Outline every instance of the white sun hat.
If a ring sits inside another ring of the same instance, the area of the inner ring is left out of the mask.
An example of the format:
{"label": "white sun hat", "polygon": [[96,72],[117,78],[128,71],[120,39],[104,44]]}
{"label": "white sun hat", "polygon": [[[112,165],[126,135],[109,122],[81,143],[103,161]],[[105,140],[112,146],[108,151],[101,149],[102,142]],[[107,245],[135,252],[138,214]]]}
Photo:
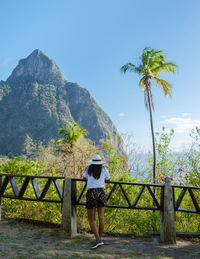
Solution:
{"label": "white sun hat", "polygon": [[104,163],[101,159],[100,155],[96,154],[92,157],[92,160],[88,161],[89,164],[100,165],[104,164]]}

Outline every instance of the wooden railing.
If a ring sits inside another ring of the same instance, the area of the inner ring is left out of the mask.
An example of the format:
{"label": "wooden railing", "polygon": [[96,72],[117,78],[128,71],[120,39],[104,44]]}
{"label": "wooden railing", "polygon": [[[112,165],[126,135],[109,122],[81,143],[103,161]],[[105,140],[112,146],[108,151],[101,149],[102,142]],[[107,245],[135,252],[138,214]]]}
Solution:
{"label": "wooden railing", "polygon": [[[173,195],[174,207],[175,211],[190,213],[195,213],[200,214],[200,187],[188,186],[186,186],[172,185],[173,191]],[[188,192],[191,199],[190,200],[190,208],[192,204],[194,207],[194,209],[192,209],[180,208],[182,202],[184,197],[187,192]],[[178,189],[181,189],[181,191],[176,200],[175,195],[175,194]],[[195,197],[194,191],[198,192],[198,199],[196,194],[196,196]]]}
{"label": "wooden railing", "polygon": [[[59,177],[41,176],[23,175],[0,174],[0,198],[6,198],[15,199],[31,201],[46,202],[63,203],[63,186],[64,177]],[[163,209],[164,195],[163,197],[164,189],[164,184],[157,184],[137,183],[117,181],[111,181],[106,185],[112,185],[106,197],[107,203],[106,207],[110,208],[129,209],[152,210],[158,210],[162,211]],[[195,196],[194,191],[200,191],[200,187],[188,186],[172,185],[173,190],[173,194],[174,206],[175,211],[190,213],[200,213],[200,207],[198,198]],[[84,182],[84,185],[81,190],[80,193],[76,199],[73,199],[73,205],[80,206],[78,205],[85,206],[86,202],[81,201],[86,190],[86,180],[74,178],[71,179],[75,185],[79,182]],[[117,191],[121,190],[121,193],[128,205],[113,204],[109,204],[109,201],[113,193],[116,191],[117,187],[119,187]],[[139,206],[137,205],[140,200],[145,189],[148,190],[148,193],[152,199],[154,206]],[[140,188],[133,202],[132,203],[124,187],[124,186],[140,187]],[[191,198],[191,203],[195,209],[186,209],[180,207],[184,199],[184,195],[188,192]],[[51,184],[53,184],[58,195],[59,199],[46,199],[45,197],[49,189]],[[35,198],[27,197],[25,195],[26,190],[31,183],[35,194]],[[12,188],[12,194],[5,194],[8,188],[9,182]],[[155,188],[160,190],[160,198],[158,199],[155,194]],[[175,193],[177,189],[181,189],[179,196],[175,198]],[[42,186],[38,182],[41,178],[45,181]],[[20,178],[21,182],[20,187],[16,180]],[[61,183],[57,181],[61,179]],[[75,197],[78,195],[76,193]]]}
{"label": "wooden railing", "polygon": [[[175,217],[173,217],[174,211],[200,214],[200,187],[188,186],[171,185],[168,178],[164,184],[157,184],[137,183],[116,181],[112,181],[106,184],[106,190],[107,194],[106,197],[107,203],[106,207],[110,208],[127,209],[132,209],[160,211],[161,215],[161,229],[165,229],[165,225],[169,228],[174,227]],[[86,205],[84,192],[86,192],[86,180],[73,178],[56,177],[24,175],[0,174],[0,219],[1,217],[1,199],[6,198],[30,201],[45,202],[62,203],[62,226],[71,237],[76,231],[76,206],[84,206]],[[112,198],[115,193],[119,191],[123,198],[125,204],[112,204]],[[181,208],[186,193],[189,193],[190,201],[190,206],[194,208]],[[139,205],[146,194],[146,193],[151,200],[149,205]],[[57,195],[58,199],[52,198],[48,198],[50,189],[53,185],[54,191]],[[27,197],[26,191],[31,185],[34,191],[34,197]],[[136,188],[134,192],[135,197],[129,197],[128,188]],[[168,230],[162,230],[161,232],[166,233],[161,235],[168,236]],[[82,182],[83,186],[77,188],[77,184]],[[182,190],[177,197],[178,189]],[[171,220],[167,217],[171,215]],[[166,240],[164,236],[162,240]]]}
{"label": "wooden railing", "polygon": [[[1,174],[0,175],[0,198],[6,198],[23,200],[32,201],[45,202],[62,203],[63,197],[63,188],[60,184],[58,180],[60,179],[63,183],[64,177],[55,177],[41,176],[23,175]],[[56,199],[45,199],[45,197],[49,189],[51,184],[53,184],[58,195],[59,199],[55,200]],[[33,198],[25,196],[25,194],[31,183],[34,191],[35,197]],[[9,182],[10,184],[12,189],[12,193],[6,194],[8,189],[9,189]],[[39,185],[37,181],[41,179],[44,183]],[[41,187],[43,189],[40,191]]]}
{"label": "wooden railing", "polygon": [[[163,195],[160,195],[159,200],[156,196],[155,193],[155,189],[159,189],[159,193],[163,193],[164,189],[164,185],[160,184],[135,183],[131,182],[114,181],[110,181],[110,182],[106,184],[110,186],[105,189],[108,189],[108,193],[106,196],[106,200],[107,202],[106,207],[110,208],[129,209],[151,210],[162,210],[163,206]],[[117,188],[119,186],[118,190],[120,190],[120,191],[123,196],[125,201],[126,201],[127,205],[113,204],[109,204],[109,202],[114,192],[116,192]],[[76,205],[80,205],[85,206],[87,202],[81,202],[81,200],[86,189],[86,184],[88,183],[84,180],[71,178],[73,183],[82,182],[84,181],[85,183],[77,198],[78,199],[73,200],[73,204]],[[138,206],[139,201],[142,199],[142,194],[143,194],[146,189],[152,200],[152,205],[155,205],[153,206]],[[130,200],[134,197],[128,197],[127,191],[126,191],[124,186],[131,186],[131,188],[139,187],[139,190],[133,202]]]}
{"label": "wooden railing", "polygon": [[[40,176],[24,175],[0,174],[0,197],[3,198],[17,199],[22,200],[44,202],[49,202],[62,203],[63,199],[63,189],[62,185],[65,178],[61,177]],[[111,185],[110,191],[106,197],[107,203],[106,207],[112,208],[127,209],[159,210],[163,210],[163,200],[164,184],[157,184],[137,183],[117,181],[112,181],[107,184]],[[177,211],[191,213],[195,213],[200,214],[200,209],[199,200],[195,197],[194,191],[200,191],[200,187],[188,186],[172,185],[173,191],[174,208],[176,212]],[[79,206],[85,206],[87,202],[81,202],[83,195],[86,190],[86,180],[81,179],[71,178],[72,182],[76,184],[79,182],[85,182],[83,186],[77,199],[73,200],[73,204]],[[124,198],[128,205],[113,204],[109,204],[109,201],[113,193],[116,191],[117,187],[121,192]],[[149,194],[153,201],[154,206],[148,206],[142,207],[137,205],[143,194],[145,189],[147,189]],[[130,186],[134,187],[139,186],[140,188],[138,193],[133,202],[131,202],[130,198],[126,192],[125,188],[122,186]],[[184,199],[184,195],[188,192],[191,198],[191,203],[195,209],[190,209],[180,208],[181,204]],[[51,184],[53,184],[58,195],[59,199],[44,199],[47,193]],[[35,194],[35,198],[25,197],[24,195],[27,189],[31,183]],[[12,194],[5,194],[10,182],[12,189]],[[160,189],[160,200],[155,195],[155,188]],[[43,186],[39,188],[38,180],[42,179],[46,181]],[[176,199],[174,194],[178,188],[182,190],[179,195]],[[19,179],[23,180],[19,188],[16,179]],[[59,179],[62,181],[60,185]]]}

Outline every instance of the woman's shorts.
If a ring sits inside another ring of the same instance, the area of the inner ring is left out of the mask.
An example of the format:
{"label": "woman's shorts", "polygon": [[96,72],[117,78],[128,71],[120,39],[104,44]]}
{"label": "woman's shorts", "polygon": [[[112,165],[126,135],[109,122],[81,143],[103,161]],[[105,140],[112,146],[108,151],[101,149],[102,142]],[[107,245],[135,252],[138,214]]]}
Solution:
{"label": "woman's shorts", "polygon": [[91,209],[100,207],[104,207],[106,205],[106,201],[104,189],[102,188],[95,188],[93,189],[88,189],[87,193],[86,194],[86,207],[87,209]]}

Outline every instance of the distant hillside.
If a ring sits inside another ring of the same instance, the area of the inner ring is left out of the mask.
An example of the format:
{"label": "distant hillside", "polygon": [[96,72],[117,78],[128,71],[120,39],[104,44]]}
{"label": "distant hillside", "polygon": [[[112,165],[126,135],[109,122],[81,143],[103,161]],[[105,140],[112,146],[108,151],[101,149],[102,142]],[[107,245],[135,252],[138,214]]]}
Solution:
{"label": "distant hillside", "polygon": [[98,143],[99,139],[105,139],[106,135],[110,135],[114,140],[118,135],[117,130],[110,118],[98,105],[87,89],[81,87],[77,84],[69,82],[65,79],[56,63],[41,51],[37,49],[32,52],[27,58],[21,60],[10,76],[6,81],[0,81],[0,154],[5,155],[19,155],[23,153],[26,139],[29,137],[36,143],[41,141],[44,145],[48,144],[50,140],[58,137],[58,130],[67,123],[75,121],[88,131],[87,137]]}

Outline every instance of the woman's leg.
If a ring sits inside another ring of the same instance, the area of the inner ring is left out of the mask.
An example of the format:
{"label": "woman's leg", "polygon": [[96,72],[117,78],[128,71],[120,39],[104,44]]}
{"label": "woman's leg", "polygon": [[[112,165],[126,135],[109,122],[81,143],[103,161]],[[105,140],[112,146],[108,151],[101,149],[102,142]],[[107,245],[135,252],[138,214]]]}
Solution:
{"label": "woman's leg", "polygon": [[99,239],[99,235],[97,227],[95,221],[95,209],[87,209],[89,223],[91,230],[93,233],[96,239],[97,242]]}
{"label": "woman's leg", "polygon": [[99,238],[101,239],[104,229],[104,207],[99,207],[97,208],[98,212],[99,226]]}

